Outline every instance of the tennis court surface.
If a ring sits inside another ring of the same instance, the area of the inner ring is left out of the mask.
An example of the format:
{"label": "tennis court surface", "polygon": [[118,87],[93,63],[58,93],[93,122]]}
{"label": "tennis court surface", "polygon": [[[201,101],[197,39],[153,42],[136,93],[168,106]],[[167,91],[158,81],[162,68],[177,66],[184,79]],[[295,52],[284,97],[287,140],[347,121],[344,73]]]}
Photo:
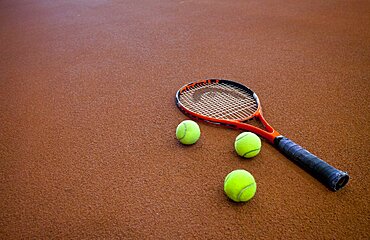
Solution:
{"label": "tennis court surface", "polygon": [[[173,0],[114,1],[102,0],[57,1],[41,0],[20,1],[2,0],[0,7],[0,239],[370,239],[369,177],[370,107],[370,5],[368,1],[287,1]],[[346,187],[337,192],[331,191],[281,154],[274,146],[263,140],[261,152],[250,160],[239,157],[234,150],[234,141],[241,131],[199,122],[202,137],[195,145],[183,146],[176,140],[175,131],[178,124],[187,118],[175,105],[175,94],[180,87],[190,82],[208,78],[229,79],[245,84],[258,94],[266,119],[277,131],[290,138],[338,169],[348,172],[351,178]],[[223,192],[224,176],[236,169],[244,169],[253,174],[257,183],[257,192],[253,199],[243,204],[231,202]]]}

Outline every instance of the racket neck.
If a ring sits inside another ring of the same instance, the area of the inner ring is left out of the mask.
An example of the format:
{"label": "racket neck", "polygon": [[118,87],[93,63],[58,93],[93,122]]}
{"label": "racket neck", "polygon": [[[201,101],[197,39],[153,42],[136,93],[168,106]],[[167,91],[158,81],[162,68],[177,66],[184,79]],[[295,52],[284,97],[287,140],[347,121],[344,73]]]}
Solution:
{"label": "racket neck", "polygon": [[268,140],[273,146],[276,138],[277,137],[281,135],[273,128],[271,126],[264,118],[261,112],[257,112],[255,115],[255,117],[259,119],[259,120],[263,125],[265,129],[262,129],[252,126],[252,131],[258,135],[259,135],[267,140]]}

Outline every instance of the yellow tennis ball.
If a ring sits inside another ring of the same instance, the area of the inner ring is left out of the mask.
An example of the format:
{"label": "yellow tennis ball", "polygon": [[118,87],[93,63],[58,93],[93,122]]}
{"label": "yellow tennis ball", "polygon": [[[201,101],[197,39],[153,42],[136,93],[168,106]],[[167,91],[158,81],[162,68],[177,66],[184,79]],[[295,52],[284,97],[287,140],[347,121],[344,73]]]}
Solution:
{"label": "yellow tennis ball", "polygon": [[261,141],[259,137],[255,134],[251,132],[243,132],[236,137],[234,145],[235,149],[238,154],[239,155],[246,158],[250,158],[255,156],[260,152],[261,146]]}
{"label": "yellow tennis ball", "polygon": [[257,186],[254,177],[247,171],[242,169],[238,169],[231,172],[226,176],[224,183],[224,191],[227,196],[231,199],[236,202],[244,202],[248,201],[253,198],[256,192]]}
{"label": "yellow tennis ball", "polygon": [[191,120],[183,120],[177,127],[176,132],[176,136],[179,141],[183,144],[188,145],[196,143],[200,137],[201,132],[200,131],[199,125],[195,122]]}

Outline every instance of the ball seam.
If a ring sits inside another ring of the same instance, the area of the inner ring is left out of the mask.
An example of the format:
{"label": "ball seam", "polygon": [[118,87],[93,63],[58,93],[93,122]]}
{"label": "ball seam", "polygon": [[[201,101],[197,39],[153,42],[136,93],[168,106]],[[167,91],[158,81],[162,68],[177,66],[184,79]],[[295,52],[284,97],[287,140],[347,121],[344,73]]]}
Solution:
{"label": "ball seam", "polygon": [[181,140],[184,138],[185,138],[187,130],[187,128],[186,123],[182,123],[183,126],[184,124],[184,133],[182,137],[178,139]]}
{"label": "ball seam", "polygon": [[237,139],[236,142],[237,142],[247,136],[250,135],[250,132],[245,132],[247,133],[243,136]]}
{"label": "ball seam", "polygon": [[243,158],[244,157],[248,154],[252,152],[258,151],[261,149],[259,148],[252,150],[247,152],[243,154]]}
{"label": "ball seam", "polygon": [[244,191],[251,187],[256,183],[254,182],[250,184],[243,188],[239,193],[237,197],[238,201],[242,201],[240,199],[241,195],[245,192]]}

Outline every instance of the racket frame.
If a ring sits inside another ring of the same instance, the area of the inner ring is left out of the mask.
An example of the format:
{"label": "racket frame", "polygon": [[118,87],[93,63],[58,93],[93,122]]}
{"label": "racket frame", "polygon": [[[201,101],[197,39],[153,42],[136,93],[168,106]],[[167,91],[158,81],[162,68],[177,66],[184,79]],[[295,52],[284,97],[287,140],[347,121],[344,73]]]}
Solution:
{"label": "racket frame", "polygon": [[[224,126],[230,128],[249,131],[253,132],[273,144],[276,137],[281,135],[273,128],[271,126],[262,115],[262,110],[260,102],[258,97],[256,93],[247,87],[237,82],[223,79],[208,79],[189,83],[185,85],[178,90],[176,94],[176,104],[181,111],[188,116],[196,120],[200,120],[205,122]],[[203,115],[192,111],[185,107],[181,102],[181,96],[183,92],[190,90],[198,85],[202,86],[213,84],[225,83],[236,86],[252,94],[257,104],[257,110],[252,114],[248,117],[241,119],[236,120],[228,119],[219,119]],[[245,122],[253,119],[257,119],[261,122],[265,129],[262,129],[253,125],[247,123]]]}

